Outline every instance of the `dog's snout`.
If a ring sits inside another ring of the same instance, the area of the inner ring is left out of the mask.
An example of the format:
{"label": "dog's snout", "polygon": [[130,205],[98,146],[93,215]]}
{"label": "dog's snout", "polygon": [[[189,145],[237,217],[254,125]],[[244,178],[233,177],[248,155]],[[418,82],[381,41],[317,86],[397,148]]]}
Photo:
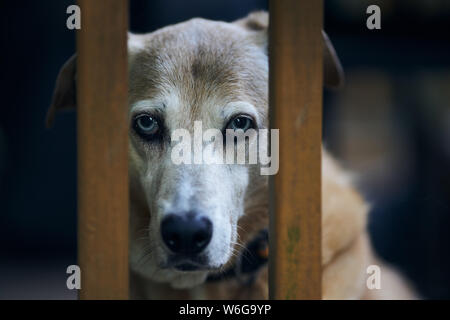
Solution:
{"label": "dog's snout", "polygon": [[161,224],[161,235],[164,243],[173,253],[182,255],[191,256],[199,253],[205,249],[211,240],[213,231],[212,222],[208,218],[192,212],[185,214],[171,214],[164,218]]}

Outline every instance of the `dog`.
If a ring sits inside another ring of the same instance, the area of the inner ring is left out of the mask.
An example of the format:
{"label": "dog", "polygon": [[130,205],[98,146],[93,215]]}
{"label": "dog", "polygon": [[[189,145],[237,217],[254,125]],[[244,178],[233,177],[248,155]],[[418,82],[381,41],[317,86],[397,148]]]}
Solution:
{"label": "dog", "polygon": [[[255,12],[242,19],[230,23],[196,19],[163,28],[152,33],[140,35],[128,33],[129,99],[130,252],[130,297],[142,299],[268,299],[267,238],[268,218],[268,177],[260,174],[260,165],[242,165],[174,164],[170,154],[174,147],[169,134],[180,127],[192,132],[195,121],[202,121],[203,128],[230,129],[268,129],[268,13]],[[375,260],[366,231],[366,219],[369,207],[352,182],[349,175],[327,151],[323,148],[322,171],[322,258],[323,270],[322,293],[324,299],[341,299],[412,298],[410,287],[395,272]],[[75,107],[76,58],[72,57],[63,67],[58,77],[53,100],[48,115],[48,123],[52,121],[56,110]],[[330,41],[324,32],[324,84],[333,87],[341,85],[343,77],[342,68]],[[382,267],[381,290],[369,290],[367,284],[367,268],[374,264]]]}

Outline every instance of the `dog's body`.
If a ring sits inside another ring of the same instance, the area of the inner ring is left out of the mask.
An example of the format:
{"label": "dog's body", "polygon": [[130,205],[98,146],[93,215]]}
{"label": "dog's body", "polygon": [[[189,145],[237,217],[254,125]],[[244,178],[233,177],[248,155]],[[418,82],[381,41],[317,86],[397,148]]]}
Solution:
{"label": "dog's body", "polygon": [[[204,128],[226,129],[249,123],[256,129],[268,128],[268,76],[267,35],[268,17],[266,13],[257,13],[233,23],[216,22],[198,19],[168,27],[147,35],[129,35],[130,203],[130,244],[131,292],[132,298],[174,299],[178,298],[223,299],[263,299],[268,297],[267,264],[258,270],[252,284],[243,284],[234,277],[214,282],[205,282],[209,275],[218,273],[234,265],[246,244],[268,225],[267,177],[260,174],[259,165],[175,165],[170,155],[174,147],[169,133],[181,127],[192,133],[195,121],[201,120]],[[347,299],[368,298],[366,283],[366,268],[373,262],[365,228],[368,207],[352,186],[348,177],[324,149],[322,167],[323,219],[322,223],[323,297],[327,299]],[[75,61],[63,67],[49,116],[57,109],[74,104],[73,88],[60,78],[75,75]],[[336,85],[341,74],[330,43],[325,38],[325,82]],[[193,235],[175,225],[173,219],[183,219],[186,227],[201,231],[202,241],[193,240]],[[179,243],[179,239],[189,239],[190,245]],[[193,250],[194,245],[201,246],[201,250]]]}

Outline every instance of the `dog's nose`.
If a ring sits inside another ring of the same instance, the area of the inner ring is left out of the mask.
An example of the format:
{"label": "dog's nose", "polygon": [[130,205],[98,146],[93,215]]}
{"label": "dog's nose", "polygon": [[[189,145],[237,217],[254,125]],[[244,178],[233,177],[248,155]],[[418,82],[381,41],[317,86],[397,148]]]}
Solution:
{"label": "dog's nose", "polygon": [[207,218],[198,214],[193,213],[183,214],[184,215],[175,214],[171,214],[164,218],[161,224],[161,235],[164,242],[169,249],[175,254],[194,255],[199,253],[204,250],[211,240],[212,236],[212,222]]}

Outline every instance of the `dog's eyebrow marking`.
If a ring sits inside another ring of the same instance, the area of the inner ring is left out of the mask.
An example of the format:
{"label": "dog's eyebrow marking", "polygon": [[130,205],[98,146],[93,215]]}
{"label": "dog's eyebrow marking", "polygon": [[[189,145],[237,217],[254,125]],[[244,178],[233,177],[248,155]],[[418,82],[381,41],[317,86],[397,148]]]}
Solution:
{"label": "dog's eyebrow marking", "polygon": [[163,103],[152,100],[142,100],[135,103],[131,105],[131,111],[135,112],[153,110],[157,111],[161,111],[165,109],[166,105],[163,101]]}
{"label": "dog's eyebrow marking", "polygon": [[222,110],[222,114],[225,118],[229,118],[230,117],[234,114],[241,113],[247,113],[253,116],[255,119],[258,125],[259,125],[260,121],[258,113],[255,107],[251,104],[247,102],[243,101],[237,101],[235,102],[231,102],[226,105],[225,106]]}

